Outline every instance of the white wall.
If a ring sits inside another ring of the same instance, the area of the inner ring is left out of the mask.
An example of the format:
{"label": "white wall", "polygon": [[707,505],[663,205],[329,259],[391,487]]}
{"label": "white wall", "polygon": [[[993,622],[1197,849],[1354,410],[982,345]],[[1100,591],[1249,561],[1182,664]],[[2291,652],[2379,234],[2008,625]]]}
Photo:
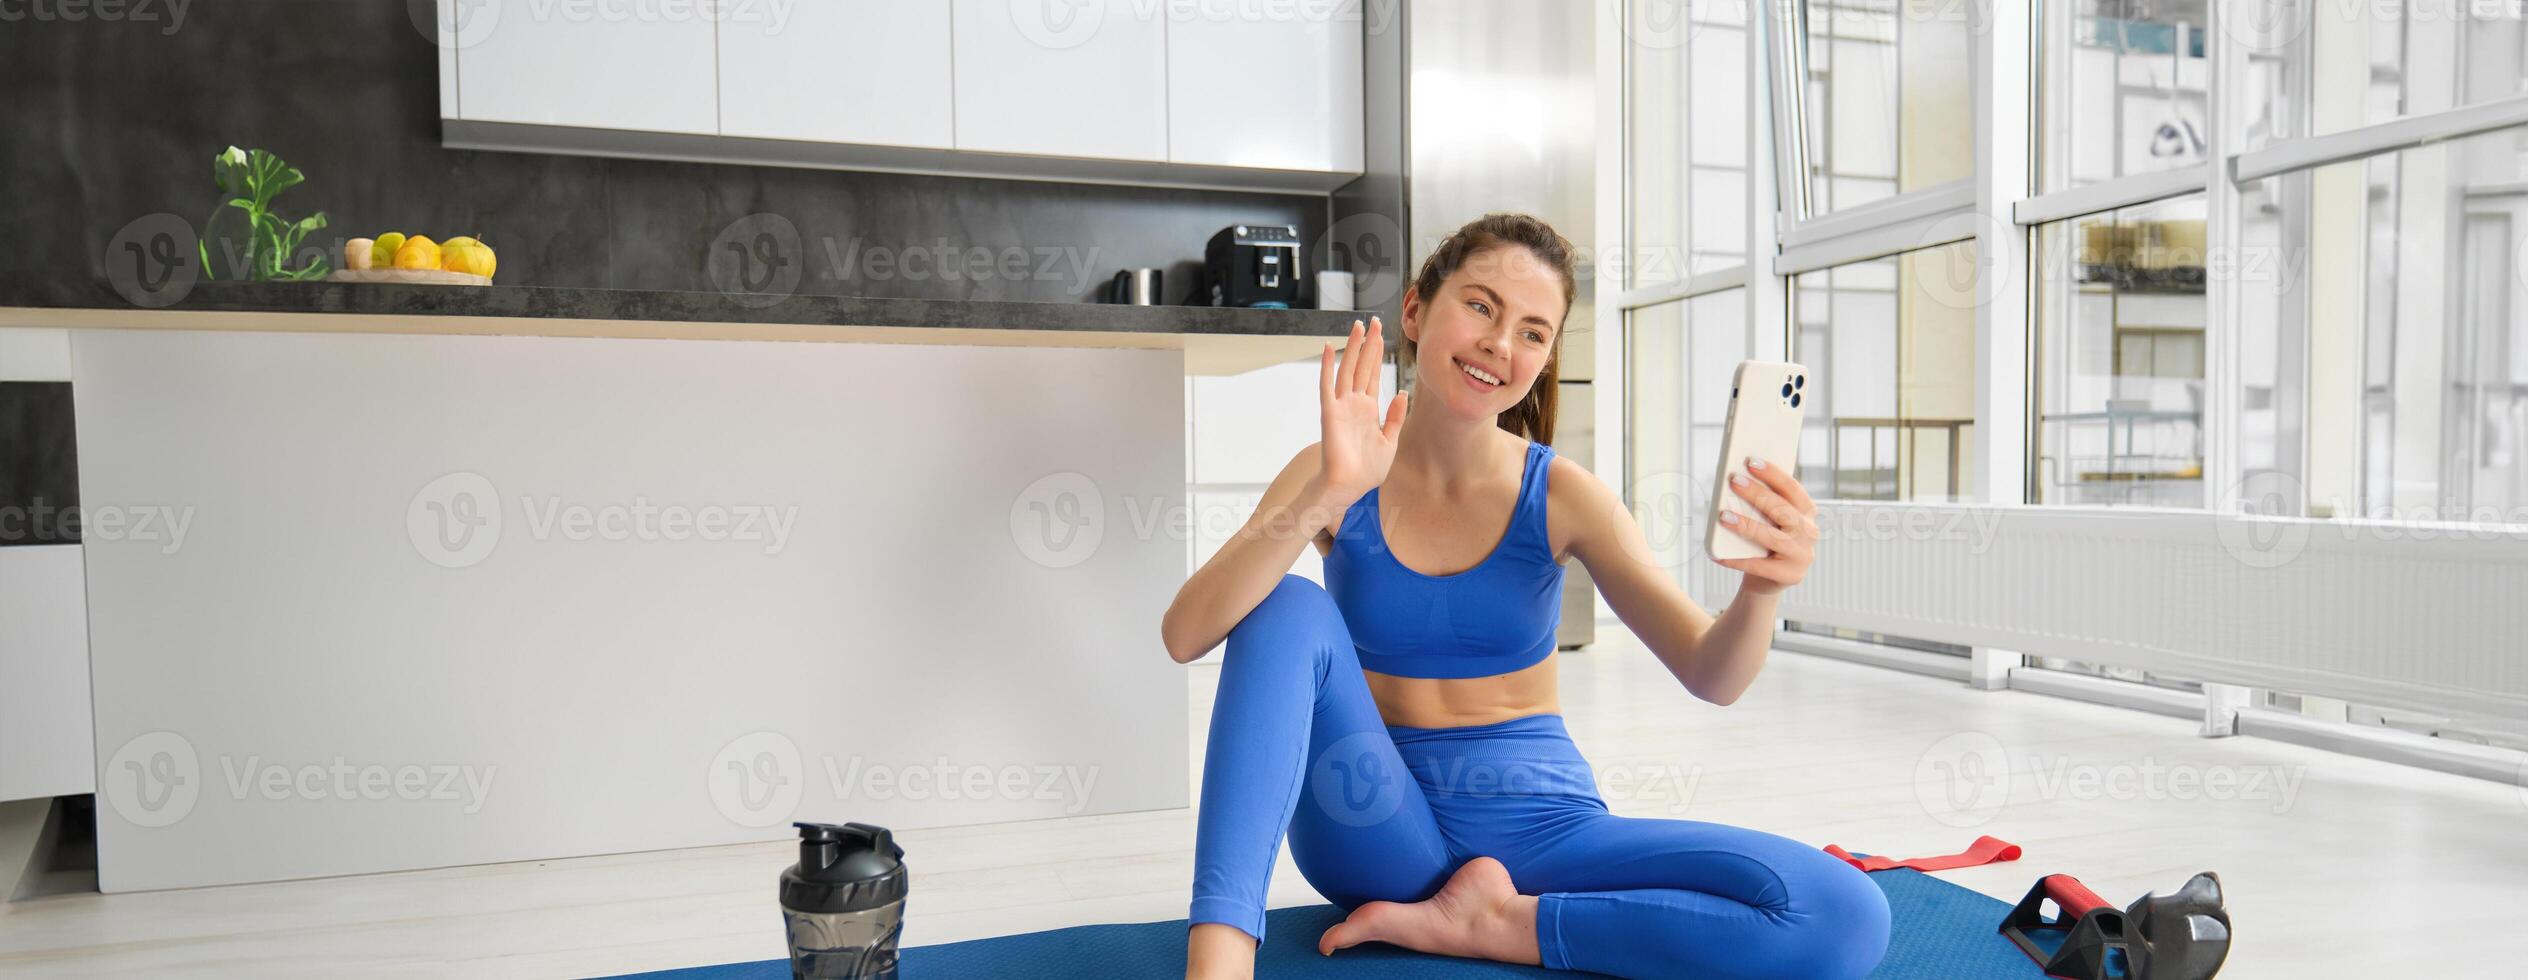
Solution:
{"label": "white wall", "polygon": [[[791,817],[922,827],[1188,805],[1185,678],[1158,643],[1157,620],[1185,572],[1185,542],[1137,519],[1183,501],[1181,353],[1171,351],[477,337],[93,331],[74,336],[82,484],[90,507],[165,508],[188,518],[183,538],[89,535],[88,548],[99,771],[100,886],[118,891],[779,839]],[[785,540],[654,530],[625,540],[572,540],[555,513],[623,514],[638,505],[795,514]],[[960,783],[981,772],[982,800],[929,785],[942,759]],[[497,525],[451,522],[472,501]],[[394,782],[407,770],[424,774],[420,792]],[[1047,509],[1081,517],[1048,529]]]}

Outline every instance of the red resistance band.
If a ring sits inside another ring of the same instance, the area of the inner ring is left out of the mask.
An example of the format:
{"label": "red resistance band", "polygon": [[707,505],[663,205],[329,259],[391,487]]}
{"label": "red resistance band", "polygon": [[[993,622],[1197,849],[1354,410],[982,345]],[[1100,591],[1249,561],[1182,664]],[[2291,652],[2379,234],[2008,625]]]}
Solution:
{"label": "red resistance band", "polygon": [[1956,854],[1902,859],[1894,859],[1879,855],[1857,857],[1838,845],[1826,845],[1825,851],[1865,872],[1904,868],[1928,872],[1983,865],[2003,861],[2014,861],[2022,855],[2020,846],[1989,836],[1980,836],[1965,850]]}

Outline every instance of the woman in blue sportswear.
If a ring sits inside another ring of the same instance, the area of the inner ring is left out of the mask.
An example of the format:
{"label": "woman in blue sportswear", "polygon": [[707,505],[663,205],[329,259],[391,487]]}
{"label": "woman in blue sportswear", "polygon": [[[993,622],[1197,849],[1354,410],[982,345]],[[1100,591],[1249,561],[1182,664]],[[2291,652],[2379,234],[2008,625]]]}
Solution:
{"label": "woman in blue sportswear", "polygon": [[[1818,537],[1814,504],[1783,462],[1755,460],[1730,485],[1766,517],[1736,530],[1772,551],[1767,557],[1720,562],[1744,574],[1736,599],[1716,618],[1697,606],[1658,563],[1620,497],[1587,469],[1551,452],[1558,357],[1576,283],[1571,244],[1534,217],[1497,213],[1467,224],[1433,250],[1405,295],[1398,363],[1415,380],[1379,413],[1384,324],[1356,325],[1339,358],[1329,342],[1320,361],[1321,441],[1298,452],[1270,485],[1250,522],[1184,584],[1162,621],[1170,657],[1188,663],[1226,641],[1202,778],[1186,976],[1251,977],[1270,875],[1285,833],[1302,876],[1350,915],[1318,939],[1323,954],[1369,940],[1435,953],[1633,977],[1844,979],[1866,975],[1885,953],[1891,925],[1884,895],[1863,873],[1816,848],[1764,832],[1714,823],[1612,815],[1561,722],[1553,657],[1565,558],[1578,558],[1615,612],[1692,695],[1727,706],[1751,685],[1770,645],[1778,594],[1804,577]],[[1287,571],[1309,544],[1324,556],[1324,587]]]}

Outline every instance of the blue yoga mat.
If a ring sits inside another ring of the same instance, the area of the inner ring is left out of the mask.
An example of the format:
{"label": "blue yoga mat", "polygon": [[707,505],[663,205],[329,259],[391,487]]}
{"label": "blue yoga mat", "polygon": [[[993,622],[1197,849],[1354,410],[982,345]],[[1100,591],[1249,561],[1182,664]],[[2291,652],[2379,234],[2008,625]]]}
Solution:
{"label": "blue yoga mat", "polygon": [[[1184,919],[1148,923],[1096,925],[904,949],[900,973],[906,980],[1016,976],[1054,980],[1181,976],[1184,963]],[[1881,980],[2044,980],[2042,971],[1996,931],[2011,905],[1907,868],[1870,873],[1888,895],[1895,920],[1890,950],[1872,976]],[[1314,947],[1321,933],[1345,916],[1332,905],[1272,909],[1257,963],[1258,977],[1355,978],[1386,980],[1457,980],[1461,978],[1573,976],[1560,971],[1411,952],[1381,943],[1362,944],[1323,958]],[[779,959],[631,975],[645,980],[789,980],[788,961]]]}

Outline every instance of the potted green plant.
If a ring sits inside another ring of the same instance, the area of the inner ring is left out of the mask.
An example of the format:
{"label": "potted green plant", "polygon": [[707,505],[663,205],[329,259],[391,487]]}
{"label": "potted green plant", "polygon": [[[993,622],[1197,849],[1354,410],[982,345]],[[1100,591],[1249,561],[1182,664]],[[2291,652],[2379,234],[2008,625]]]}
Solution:
{"label": "potted green plant", "polygon": [[238,277],[250,281],[305,281],[325,278],[330,264],[320,255],[295,268],[284,265],[294,257],[310,233],[326,227],[327,217],[322,211],[294,222],[271,210],[272,200],[284,191],[305,181],[304,174],[263,149],[246,150],[231,146],[215,158],[214,170],[218,188],[229,197],[207,219],[200,244],[204,276],[216,278],[210,247],[221,217],[233,209],[243,214],[247,234]]}

